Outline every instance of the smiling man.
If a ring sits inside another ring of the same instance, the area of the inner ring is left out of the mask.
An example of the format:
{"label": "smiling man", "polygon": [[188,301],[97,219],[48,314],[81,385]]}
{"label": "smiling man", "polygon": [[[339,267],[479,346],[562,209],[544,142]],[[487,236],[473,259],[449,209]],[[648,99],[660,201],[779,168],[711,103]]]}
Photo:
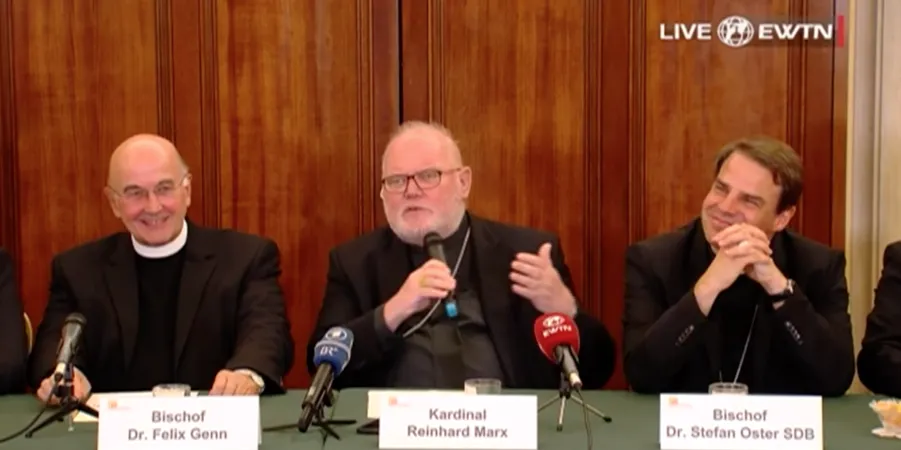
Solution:
{"label": "smiling man", "polygon": [[108,181],[104,191],[114,215],[122,221],[127,231],[96,240],[60,254],[53,259],[49,298],[29,365],[29,379],[42,400],[54,390],[49,376],[55,368],[61,329],[68,314],[78,311],[87,319],[73,378],[76,394],[83,399],[92,391],[145,391],[163,383],[184,383],[196,390],[208,390],[215,395],[234,395],[283,392],[281,380],[293,363],[293,345],[279,281],[280,269],[278,248],[272,240],[233,231],[203,228],[185,220],[191,201],[191,174],[172,143],[159,136],[143,134],[129,138],[115,150],[110,160]]}
{"label": "smiling man", "polygon": [[641,392],[707,392],[711,382],[744,383],[751,393],[842,395],[850,386],[854,372],[854,359],[843,254],[785,229],[795,213],[802,190],[802,166],[799,157],[786,143],[762,137],[738,140],[723,147],[716,159],[715,179],[702,205],[700,218],[675,231],[634,244],[627,250],[624,318],[624,371],[633,390]]}
{"label": "smiling man", "polygon": [[[468,378],[493,378],[512,388],[558,388],[560,378],[557,370],[540,352],[533,336],[533,323],[543,312],[573,315],[581,336],[580,372],[586,388],[601,388],[613,372],[615,347],[609,334],[598,321],[580,311],[558,237],[550,233],[495,222],[467,213],[466,203],[472,184],[472,169],[464,164],[459,149],[450,133],[439,125],[411,122],[403,124],[387,145],[382,162],[381,196],[388,225],[332,249],[324,297],[318,319],[308,346],[308,369],[314,374],[312,347],[331,326],[344,326],[355,333],[352,362],[334,383],[336,387],[399,387],[461,389]],[[429,258],[423,248],[424,237],[432,231],[442,237],[447,263]],[[449,317],[439,301],[452,293],[460,309],[457,317]]]}

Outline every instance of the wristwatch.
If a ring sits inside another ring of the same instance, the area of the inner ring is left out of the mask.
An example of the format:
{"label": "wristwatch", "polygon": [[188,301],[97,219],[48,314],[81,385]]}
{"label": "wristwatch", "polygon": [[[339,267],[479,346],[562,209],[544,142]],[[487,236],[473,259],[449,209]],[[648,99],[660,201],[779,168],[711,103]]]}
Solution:
{"label": "wristwatch", "polygon": [[253,371],[248,369],[238,369],[234,372],[243,374],[249,376],[252,380],[258,387],[260,394],[264,390],[265,386],[265,382],[260,375]]}
{"label": "wristwatch", "polygon": [[785,289],[779,293],[770,296],[773,303],[777,303],[786,299],[794,294],[796,287],[795,281],[791,279],[787,279],[787,281]]}

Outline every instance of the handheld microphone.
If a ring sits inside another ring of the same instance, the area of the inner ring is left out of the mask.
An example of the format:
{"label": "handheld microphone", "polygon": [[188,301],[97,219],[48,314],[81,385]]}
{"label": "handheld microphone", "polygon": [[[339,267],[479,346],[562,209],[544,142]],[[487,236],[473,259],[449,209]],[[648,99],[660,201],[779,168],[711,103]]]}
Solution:
{"label": "handheld microphone", "polygon": [[312,380],[311,385],[302,402],[302,411],[298,423],[298,430],[305,433],[313,421],[320,412],[330,392],[334,379],[341,374],[349,362],[354,338],[352,333],[349,329],[342,327],[333,327],[327,331],[323,338],[314,347],[313,363],[317,366],[317,371]]}
{"label": "handheld microphone", "polygon": [[53,374],[54,383],[59,383],[65,376],[68,367],[72,364],[76,355],[86,321],[85,317],[81,314],[77,313],[71,313],[66,318],[61,332],[62,336],[57,358],[57,365]]}
{"label": "handheld microphone", "polygon": [[578,370],[578,355],[580,344],[580,338],[578,329],[574,321],[566,315],[555,313],[541,315],[534,323],[534,335],[540,350],[548,359],[558,365],[564,376],[574,390],[578,390],[583,386]]}
{"label": "handheld microphone", "polygon": [[[424,241],[423,246],[426,250],[430,258],[435,259],[447,264],[447,260],[445,254],[443,246],[443,240],[439,234],[435,232],[429,232],[424,237]],[[450,318],[454,318],[458,315],[458,311],[455,299],[453,297],[453,293],[451,293],[442,300],[445,310],[446,315]]]}

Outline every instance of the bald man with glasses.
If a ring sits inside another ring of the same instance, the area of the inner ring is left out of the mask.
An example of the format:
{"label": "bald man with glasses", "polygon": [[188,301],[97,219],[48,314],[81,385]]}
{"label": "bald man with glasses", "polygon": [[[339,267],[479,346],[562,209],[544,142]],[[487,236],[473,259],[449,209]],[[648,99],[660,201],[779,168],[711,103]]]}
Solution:
{"label": "bald man with glasses", "polygon": [[[558,388],[559,372],[539,351],[533,332],[534,321],[545,312],[573,316],[581,334],[580,374],[587,389],[602,387],[613,373],[615,354],[612,338],[600,322],[580,311],[558,236],[551,233],[490,221],[467,212],[466,201],[470,193],[472,170],[463,164],[460,150],[448,130],[436,124],[409,121],[396,130],[383,155],[380,195],[389,225],[338,246],[331,251],[325,293],[317,323],[308,344],[308,369],[313,373],[313,346],[333,326],[347,327],[355,334],[353,358],[335,382],[336,387],[383,387],[461,389],[467,378],[495,378],[508,388]],[[434,232],[442,239],[447,263],[429,258],[423,247],[425,235]],[[437,301],[453,291],[459,314],[450,318]]]}
{"label": "bald man with glasses", "polygon": [[50,295],[29,364],[29,378],[42,401],[52,396],[54,389],[50,376],[54,370],[61,329],[68,314],[78,312],[87,318],[80,350],[74,362],[74,388],[76,397],[84,399],[93,391],[150,391],[155,385],[173,383],[188,384],[194,390],[208,390],[213,395],[252,395],[284,392],[281,379],[293,363],[294,348],[278,278],[280,274],[279,251],[273,240],[229,230],[218,230],[195,225],[185,218],[191,202],[191,173],[172,143],[156,135],[141,134],[127,139],[112,154],[105,193],[114,215],[122,221],[126,230],[80,246],[57,255],[52,262]]}

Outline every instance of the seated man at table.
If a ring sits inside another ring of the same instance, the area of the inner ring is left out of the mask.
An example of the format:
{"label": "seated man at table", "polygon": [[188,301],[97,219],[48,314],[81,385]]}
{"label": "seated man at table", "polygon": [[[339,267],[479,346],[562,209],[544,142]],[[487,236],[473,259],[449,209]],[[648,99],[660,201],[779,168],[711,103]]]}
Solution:
{"label": "seated man at table", "polygon": [[[325,294],[308,349],[308,368],[313,374],[312,347],[331,326],[343,326],[355,335],[350,364],[336,380],[335,387],[400,387],[461,389],[468,378],[495,378],[508,388],[558,388],[560,381],[558,369],[541,354],[534,337],[533,324],[542,313],[558,313],[574,316],[581,338],[580,372],[585,388],[601,388],[613,373],[615,348],[609,333],[598,321],[579,311],[559,239],[553,234],[491,221],[466,212],[466,203],[471,187],[472,170],[463,164],[459,148],[448,131],[439,125],[412,122],[402,125],[390,141],[383,156],[381,196],[388,225],[336,247],[331,252]],[[424,235],[436,231],[442,238],[448,264],[429,258],[423,247]],[[443,298],[455,291],[460,316],[449,320],[438,299]]]}
{"label": "seated man at table", "polygon": [[785,229],[795,212],[802,190],[802,166],[798,155],[787,144],[768,138],[749,138],[730,143],[721,150],[715,162],[715,179],[702,205],[700,218],[674,231],[632,245],[627,249],[624,319],[624,372],[633,390],[645,393],[678,392],[707,392],[711,382],[745,383],[751,393],[841,395],[849,388],[855,371],[843,254]]}
{"label": "seated man at table", "polygon": [[901,240],[887,246],[884,251],[882,273],[876,288],[873,308],[868,316],[865,334],[857,361],[859,378],[866,387],[875,393],[895,397],[901,396]]}
{"label": "seated man at table", "polygon": [[0,354],[0,395],[24,393],[26,384],[26,364],[28,356],[28,347],[23,308],[19,298],[13,261],[8,253],[0,248],[0,341],[4,347]]}
{"label": "seated man at table", "polygon": [[234,231],[199,227],[184,219],[191,199],[191,175],[172,143],[156,135],[137,135],[123,142],[111,156],[106,194],[114,215],[121,219],[128,232],[120,232],[58,254],[52,262],[49,298],[30,362],[29,377],[40,398],[46,399],[53,389],[49,376],[54,371],[61,330],[67,315],[77,311],[87,319],[75,362],[74,389],[82,399],[91,391],[147,391],[161,383],[182,383],[220,395],[248,395],[283,392],[282,378],[293,363],[293,345],[279,281],[280,269],[278,247],[271,240]]}

